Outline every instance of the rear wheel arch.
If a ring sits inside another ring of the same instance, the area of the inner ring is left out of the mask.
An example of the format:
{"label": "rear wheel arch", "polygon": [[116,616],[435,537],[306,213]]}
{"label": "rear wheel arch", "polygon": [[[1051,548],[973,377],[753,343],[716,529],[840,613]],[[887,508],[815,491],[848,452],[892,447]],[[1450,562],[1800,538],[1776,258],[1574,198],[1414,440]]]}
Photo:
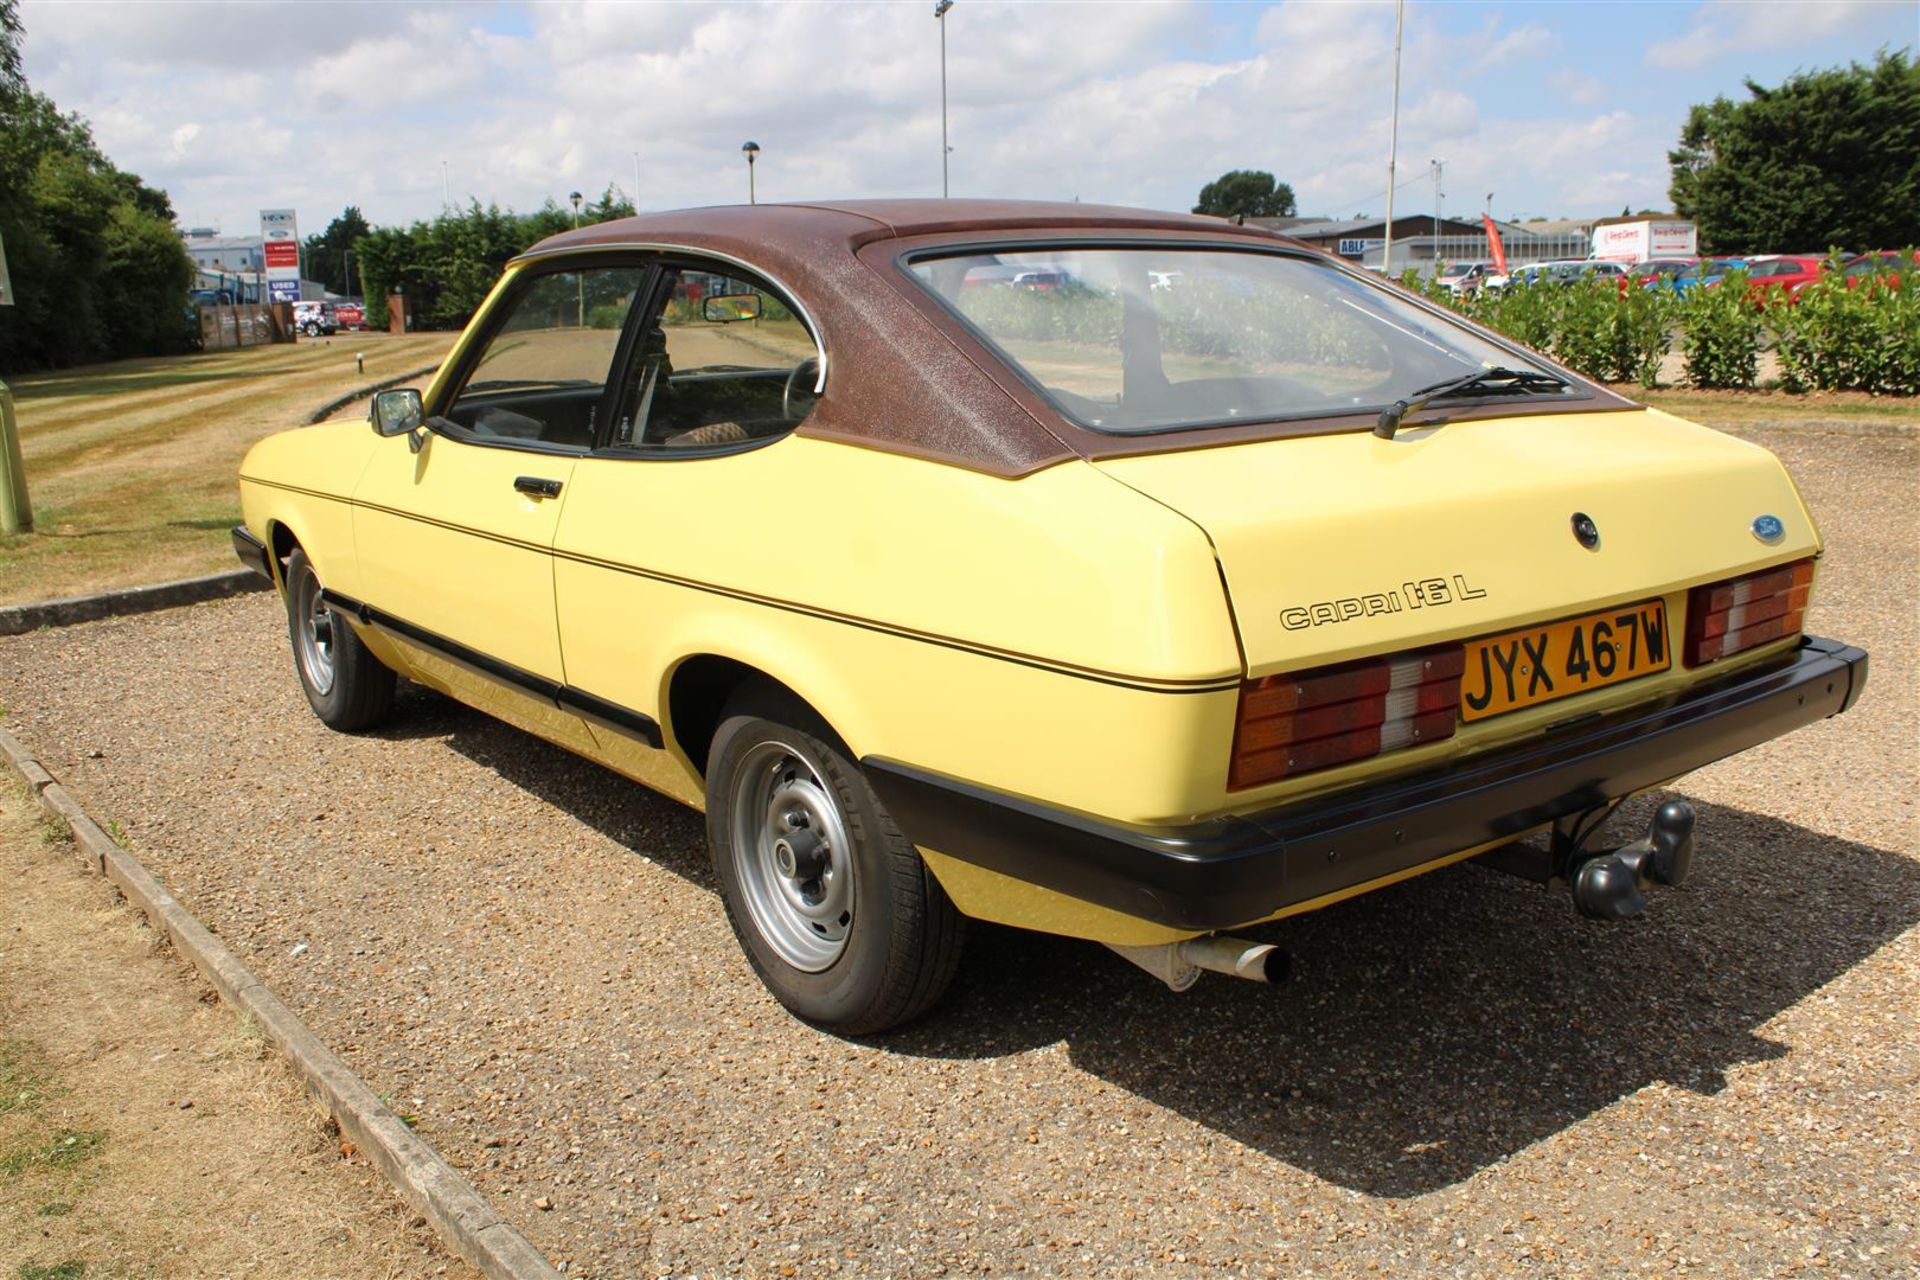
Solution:
{"label": "rear wheel arch", "polygon": [[809,700],[790,685],[751,663],[717,654],[703,652],[684,659],[675,668],[670,679],[666,702],[668,735],[703,779],[707,776],[711,746],[728,707],[744,690],[756,690],[793,700],[826,723],[826,716]]}

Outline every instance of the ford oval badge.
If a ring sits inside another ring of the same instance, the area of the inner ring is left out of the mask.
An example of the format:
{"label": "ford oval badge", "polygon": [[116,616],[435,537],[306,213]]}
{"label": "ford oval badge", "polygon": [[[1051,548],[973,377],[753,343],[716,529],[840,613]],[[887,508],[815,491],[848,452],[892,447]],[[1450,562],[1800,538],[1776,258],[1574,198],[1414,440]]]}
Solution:
{"label": "ford oval badge", "polygon": [[1784,523],[1777,517],[1770,514],[1763,514],[1754,519],[1751,526],[1751,531],[1756,538],[1767,545],[1780,542],[1784,536]]}
{"label": "ford oval badge", "polygon": [[1574,512],[1571,518],[1571,526],[1573,534],[1580,545],[1590,550],[1596,549],[1600,541],[1600,533],[1596,524],[1589,515],[1583,512]]}

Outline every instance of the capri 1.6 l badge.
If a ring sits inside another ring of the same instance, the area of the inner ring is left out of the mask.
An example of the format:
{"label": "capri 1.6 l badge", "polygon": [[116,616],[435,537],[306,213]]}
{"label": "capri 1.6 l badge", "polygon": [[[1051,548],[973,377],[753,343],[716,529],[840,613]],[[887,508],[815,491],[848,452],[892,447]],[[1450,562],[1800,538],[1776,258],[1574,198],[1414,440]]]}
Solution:
{"label": "capri 1.6 l badge", "polygon": [[1398,589],[1391,589],[1285,608],[1279,615],[1280,625],[1289,630],[1300,630],[1321,625],[1336,624],[1357,618],[1398,613],[1482,599],[1488,594],[1484,589],[1470,585],[1465,574],[1452,574],[1444,577],[1431,577],[1402,583]]}

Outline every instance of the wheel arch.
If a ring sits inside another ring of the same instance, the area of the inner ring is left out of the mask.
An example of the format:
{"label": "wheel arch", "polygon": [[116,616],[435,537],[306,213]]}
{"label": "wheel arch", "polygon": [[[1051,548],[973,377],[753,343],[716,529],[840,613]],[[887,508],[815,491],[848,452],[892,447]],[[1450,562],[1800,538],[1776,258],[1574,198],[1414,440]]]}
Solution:
{"label": "wheel arch", "polygon": [[837,683],[783,670],[776,671],[773,664],[711,650],[688,654],[671,666],[662,703],[665,714],[664,732],[671,747],[681,753],[703,781],[707,774],[709,750],[727,704],[744,688],[756,686],[791,697],[819,717],[856,761],[845,721],[848,704],[831,696],[830,685]]}

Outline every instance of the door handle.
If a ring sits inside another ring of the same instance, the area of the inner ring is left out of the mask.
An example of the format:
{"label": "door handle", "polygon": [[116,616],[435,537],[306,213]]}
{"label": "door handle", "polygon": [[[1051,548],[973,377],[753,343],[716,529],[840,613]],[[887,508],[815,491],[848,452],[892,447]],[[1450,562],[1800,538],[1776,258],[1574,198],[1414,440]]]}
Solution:
{"label": "door handle", "polygon": [[559,496],[563,483],[557,480],[528,476],[518,476],[513,483],[514,489],[521,493],[540,498],[555,498]]}

